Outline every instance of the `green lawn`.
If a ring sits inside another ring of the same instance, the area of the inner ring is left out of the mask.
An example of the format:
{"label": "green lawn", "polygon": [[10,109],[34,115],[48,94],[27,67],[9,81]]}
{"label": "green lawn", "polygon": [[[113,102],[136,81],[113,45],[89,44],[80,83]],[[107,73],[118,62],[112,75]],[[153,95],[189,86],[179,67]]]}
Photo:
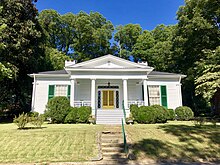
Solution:
{"label": "green lawn", "polygon": [[210,123],[200,128],[194,126],[194,123],[189,121],[190,122],[169,122],[165,124],[152,124],[140,125],[138,124],[126,127],[127,132],[131,140],[133,148],[132,152],[140,159],[151,159],[157,161],[213,161],[220,160],[220,125],[213,127]]}
{"label": "green lawn", "polygon": [[[66,124],[44,124],[42,129],[36,129],[18,130],[16,124],[0,124],[0,163],[5,163],[52,162],[66,162],[85,161],[97,156],[98,152],[96,138],[97,133],[105,128],[100,125]],[[131,151],[136,155],[138,160],[151,159],[155,161],[211,161],[220,160],[220,125],[214,127],[210,124],[199,128],[194,126],[194,123],[190,122],[169,122],[165,124],[144,124],[146,125],[136,124],[131,126],[129,125],[126,126],[126,131],[129,136],[133,148]]]}
{"label": "green lawn", "polygon": [[26,162],[55,162],[78,161],[83,161],[91,159],[93,157],[97,157],[98,150],[96,140],[97,140],[96,133],[102,130],[102,126],[94,125],[86,125],[78,124],[74,125],[66,124],[47,124],[43,125],[44,129],[36,129],[18,130],[16,124],[0,124],[0,163],[17,162],[15,163]]}

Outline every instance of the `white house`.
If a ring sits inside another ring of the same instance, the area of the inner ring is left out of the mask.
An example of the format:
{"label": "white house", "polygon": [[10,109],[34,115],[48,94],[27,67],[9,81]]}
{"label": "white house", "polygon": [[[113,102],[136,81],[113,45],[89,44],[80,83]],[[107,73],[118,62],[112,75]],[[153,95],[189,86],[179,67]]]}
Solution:
{"label": "white house", "polygon": [[96,124],[119,124],[124,115],[123,110],[123,105],[126,112],[126,116],[129,116],[130,111],[129,108],[131,104],[138,104],[138,106],[159,104],[165,107],[174,109],[182,104],[181,83],[181,79],[185,77],[184,75],[178,74],[154,71],[147,63],[136,63],[111,55],[107,55],[80,63],[75,63],[75,61],[66,61],[64,70],[40,72],[29,75],[34,78],[32,100],[32,110],[40,113],[44,113],[46,105],[49,99],[55,96],[66,96],[70,99],[70,103],[72,107],[88,106],[92,106],[92,113],[96,118]]}

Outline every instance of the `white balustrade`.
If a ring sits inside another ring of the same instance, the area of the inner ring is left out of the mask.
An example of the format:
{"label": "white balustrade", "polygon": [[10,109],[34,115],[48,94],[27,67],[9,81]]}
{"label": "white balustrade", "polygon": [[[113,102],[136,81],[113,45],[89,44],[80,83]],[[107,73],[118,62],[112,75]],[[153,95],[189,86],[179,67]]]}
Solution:
{"label": "white balustrade", "polygon": [[87,106],[91,106],[91,101],[74,101],[74,107],[78,107]]}
{"label": "white balustrade", "polygon": [[130,109],[130,105],[134,104],[137,105],[139,106],[137,107],[144,106],[144,101],[140,100],[128,100],[128,106]]}

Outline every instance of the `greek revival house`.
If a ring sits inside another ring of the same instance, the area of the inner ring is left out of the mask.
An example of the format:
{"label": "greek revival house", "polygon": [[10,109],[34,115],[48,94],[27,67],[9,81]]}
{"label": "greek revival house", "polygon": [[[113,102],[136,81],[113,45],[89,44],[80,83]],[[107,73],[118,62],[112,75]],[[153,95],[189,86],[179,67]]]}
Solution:
{"label": "greek revival house", "polygon": [[117,124],[121,123],[121,118],[123,118],[123,105],[126,111],[128,117],[130,112],[129,108],[131,104],[137,104],[140,106],[146,105],[145,106],[157,104],[161,105],[167,108],[175,108],[182,105],[181,83],[181,79],[185,77],[184,75],[178,74],[154,71],[154,68],[150,67],[147,63],[136,63],[111,55],[106,55],[101,57],[80,63],[75,63],[75,61],[65,61],[65,67],[63,70],[34,73],[30,75],[33,79],[32,110],[40,113],[44,113],[46,104],[50,98],[57,96],[65,96],[69,98],[71,106],[75,107],[86,106],[92,106],[92,113],[96,118],[96,124]]}

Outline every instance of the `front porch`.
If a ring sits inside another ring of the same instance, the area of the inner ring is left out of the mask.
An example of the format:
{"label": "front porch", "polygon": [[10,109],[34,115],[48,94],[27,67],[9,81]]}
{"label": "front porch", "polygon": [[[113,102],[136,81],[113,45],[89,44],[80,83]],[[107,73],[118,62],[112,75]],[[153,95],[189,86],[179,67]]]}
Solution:
{"label": "front porch", "polygon": [[[126,112],[126,117],[128,117],[130,113],[129,108],[131,104],[136,104],[139,106],[148,105],[148,98],[146,82],[145,80],[135,79],[115,79],[111,80],[101,79],[71,79],[71,85],[70,100],[71,106],[76,107],[87,106],[91,106],[92,110],[92,115],[99,119],[101,116],[112,116],[110,115],[120,116],[124,119],[123,107]],[[108,120],[107,117],[102,120]]]}

